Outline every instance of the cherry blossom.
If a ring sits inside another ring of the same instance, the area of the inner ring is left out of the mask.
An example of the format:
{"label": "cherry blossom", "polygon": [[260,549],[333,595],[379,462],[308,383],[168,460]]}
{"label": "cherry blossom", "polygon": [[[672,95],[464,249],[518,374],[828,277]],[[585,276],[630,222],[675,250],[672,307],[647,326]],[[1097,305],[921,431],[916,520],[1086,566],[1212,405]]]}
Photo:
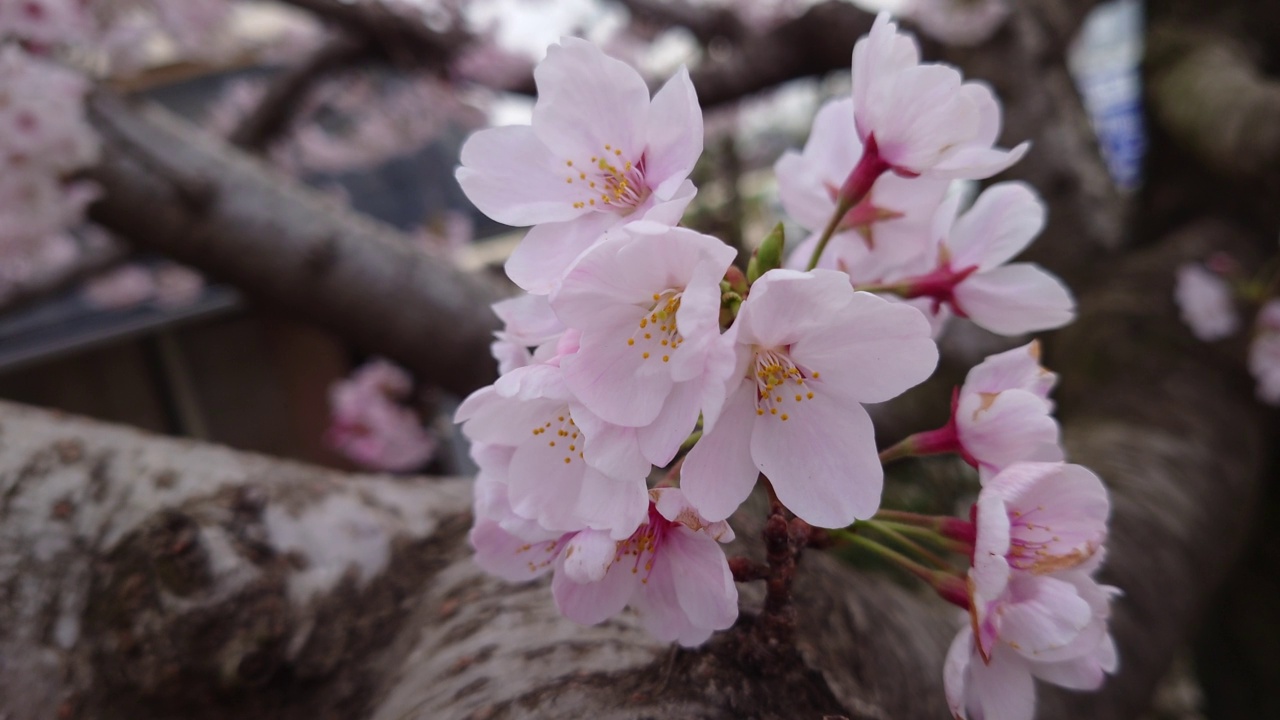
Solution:
{"label": "cherry blossom", "polygon": [[610,532],[617,540],[628,536],[644,521],[646,481],[649,466],[632,437],[625,437],[625,431],[597,420],[573,399],[555,358],[551,362],[518,368],[503,376],[497,384],[476,391],[461,404],[455,416],[470,441],[514,448],[507,486],[514,513],[537,522],[545,529],[568,532],[585,528]]}
{"label": "cherry blossom", "polygon": [[893,281],[883,288],[908,298],[931,297],[935,311],[946,302],[958,316],[966,317],[987,330],[1007,336],[1059,327],[1074,319],[1074,299],[1059,279],[1030,263],[1005,264],[1027,246],[1045,225],[1045,208],[1032,189],[1021,182],[995,184],[983,192],[968,211],[957,218],[960,197],[951,195],[938,210],[931,230],[935,240],[929,272]]}
{"label": "cherry blossom", "polygon": [[1228,337],[1238,330],[1239,320],[1234,303],[1234,295],[1228,282],[1198,263],[1188,263],[1180,266],[1177,271],[1175,289],[1175,300],[1180,310],[1182,318],[1199,340],[1214,341]]}
{"label": "cherry blossom", "polygon": [[642,435],[655,441],[646,454],[654,464],[666,465],[695,425],[700,411],[713,419],[723,401],[724,381],[733,368],[733,355],[719,349],[720,282],[736,252],[715,238],[689,230],[642,221],[619,228],[580,257],[550,301],[560,320],[582,332],[579,351],[563,361],[566,382],[578,401],[606,422],[648,430]]}
{"label": "cherry blossom", "polygon": [[1030,460],[1053,461],[1062,459],[1059,427],[1052,415],[1054,405],[1048,397],[1058,376],[1039,365],[1039,342],[1034,341],[1025,346],[991,356],[970,371],[953,399],[952,415],[947,425],[939,429],[915,434],[902,443],[902,451],[918,455],[942,453],[957,453],[979,470],[983,480],[1015,463]]}
{"label": "cherry blossom", "polygon": [[325,436],[329,444],[357,463],[375,469],[393,471],[410,471],[422,467],[434,454],[437,444],[415,411],[396,403],[408,398],[412,388],[412,380],[404,370],[385,360],[372,360],[357,369],[349,379],[335,383],[329,391],[333,423]]}
{"label": "cherry blossom", "polygon": [[737,617],[737,591],[726,557],[717,544],[733,540],[733,533],[726,522],[708,522],[676,488],[660,488],[650,491],[649,520],[627,539],[618,543],[591,531],[580,533],[568,542],[557,564],[552,590],[558,607],[567,618],[583,624],[595,624],[613,616],[628,604],[635,608],[648,632],[660,640],[693,647],[706,641],[713,631],[729,628]]}
{"label": "cherry blossom", "polygon": [[1250,346],[1248,361],[1250,371],[1257,381],[1257,397],[1270,405],[1280,405],[1280,300],[1273,299],[1265,303],[1260,310],[1257,317],[1254,337]]}
{"label": "cherry blossom", "polygon": [[869,176],[891,169],[906,176],[930,174],[941,178],[987,178],[1017,162],[1028,149],[1026,142],[1011,150],[994,149],[1001,123],[999,103],[986,85],[964,81],[956,68],[938,64],[920,64],[918,47],[912,38],[899,32],[887,13],[879,14],[869,35],[856,43],[853,55],[853,91],[855,127],[866,151],[860,165]]}
{"label": "cherry blossom", "polygon": [[535,225],[507,262],[508,276],[525,290],[541,294],[550,292],[573,260],[609,228],[626,220],[647,219],[674,225],[693,196],[693,186],[686,180],[703,148],[702,113],[686,69],[682,69],[651,99],[645,82],[636,71],[583,40],[567,37],[549,48],[546,58],[534,69],[538,92],[531,125],[494,128],[475,133],[463,147],[457,177],[470,200],[491,218],[510,225]]}
{"label": "cherry blossom", "polygon": [[495,340],[491,347],[492,353],[499,364],[499,372],[504,375],[517,368],[534,363],[548,362],[556,353],[558,344],[566,329],[552,309],[546,296],[524,294],[495,303],[492,308],[504,325],[503,329],[495,332]]}
{"label": "cherry blossom", "polygon": [[[844,215],[817,267],[844,270],[858,283],[880,282],[896,271],[907,269],[912,261],[924,261],[933,216],[946,191],[949,181],[925,177],[910,179],[888,173],[877,178],[869,193]],[[830,101],[818,111],[803,152],[787,151],[775,165],[780,198],[789,215],[813,234],[795,248],[788,266],[803,270],[819,240],[819,235],[836,210],[840,188],[864,152],[856,134],[848,132],[848,118],[853,112],[852,98]]]}
{"label": "cherry blossom", "polygon": [[1102,563],[1109,501],[1100,480],[1084,467],[1059,463],[1019,463],[995,476],[980,493],[976,513],[977,527],[969,579],[971,623],[954,640],[944,666],[944,685],[954,716],[987,720],[1030,720],[1035,713],[1034,677],[1074,689],[1096,689],[1118,665],[1114,644],[1107,630],[1110,600],[1118,590],[1098,584],[1091,576]]}
{"label": "cherry blossom", "polygon": [[715,424],[707,423],[703,437],[684,460],[681,483],[689,499],[707,518],[724,519],[748,496],[759,471],[768,477],[779,499],[800,518],[821,527],[840,527],[874,514],[879,504],[884,475],[874,444],[874,431],[862,403],[886,401],[927,378],[936,366],[937,352],[924,317],[912,308],[852,289],[846,275],[833,271],[770,270],[756,282],[723,341],[734,345],[740,370],[732,376],[725,406]]}

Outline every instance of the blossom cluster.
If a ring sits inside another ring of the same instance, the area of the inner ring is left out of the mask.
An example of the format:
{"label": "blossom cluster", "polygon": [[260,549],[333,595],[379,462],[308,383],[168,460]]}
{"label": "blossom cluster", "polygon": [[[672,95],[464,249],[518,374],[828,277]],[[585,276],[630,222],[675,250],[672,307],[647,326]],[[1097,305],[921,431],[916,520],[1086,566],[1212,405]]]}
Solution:
{"label": "blossom cluster", "polygon": [[329,445],[360,465],[377,470],[400,472],[420,469],[432,458],[437,448],[436,438],[423,426],[419,413],[401,403],[408,399],[413,389],[412,378],[405,370],[383,359],[374,359],[362,365],[347,378],[333,384],[329,393],[332,421],[325,438]]}
{"label": "blossom cluster", "polygon": [[17,272],[16,265],[40,261],[47,253],[69,243],[60,234],[79,220],[86,206],[96,195],[92,184],[67,180],[71,172],[95,160],[99,151],[96,136],[85,120],[81,105],[88,86],[82,76],[12,45],[0,46],[0,265],[5,265],[7,275]]}
{"label": "blossom cluster", "polygon": [[[1275,282],[1275,277],[1263,277],[1251,282],[1238,277],[1240,270],[1237,262],[1220,252],[1205,264],[1187,263],[1179,267],[1176,274],[1174,298],[1184,322],[1198,339],[1207,342],[1215,342],[1234,336],[1241,328],[1240,305],[1251,305],[1256,309],[1248,353],[1248,367],[1257,382],[1256,393],[1259,399],[1270,405],[1280,405],[1280,298],[1268,296]],[[1266,266],[1274,273],[1274,262]]]}
{"label": "blossom cluster", "polygon": [[[783,205],[812,234],[785,259],[781,229],[767,238],[744,272],[733,266],[736,252],[718,239],[678,225],[696,190],[688,178],[703,148],[702,116],[689,74],[683,68],[652,96],[639,73],[581,39],[563,38],[534,70],[538,93],[531,125],[482,130],[465,143],[456,177],[475,206],[498,222],[531,227],[506,264],[507,274],[525,293],[494,306],[503,324],[492,346],[502,377],[468,397],[456,412],[478,467],[473,542],[480,565],[505,579],[529,579],[551,571],[553,597],[565,616],[582,623],[597,623],[630,606],[655,637],[696,646],[737,619],[737,592],[721,544],[733,538],[726,522],[759,483],[788,511],[807,524],[867,543],[856,529],[879,522],[885,460],[948,451],[974,464],[986,486],[965,536],[980,596],[949,591],[943,595],[969,609],[982,631],[957,645],[977,648],[978,665],[1059,681],[1066,674],[1006,659],[1004,651],[1039,632],[1008,618],[1042,610],[1024,593],[1064,595],[1063,583],[1100,602],[1082,625],[1076,603],[1063,600],[1069,628],[1026,647],[1036,663],[1076,662],[1105,673],[1115,667],[1082,633],[1106,639],[1107,592],[1087,578],[1099,561],[1107,510],[1105,489],[1089,471],[1064,463],[1049,393],[1057,377],[1040,366],[1035,343],[987,359],[957,392],[951,422],[880,454],[865,404],[888,401],[931,376],[939,356],[933,338],[954,315],[1000,334],[1014,335],[1060,327],[1074,317],[1074,300],[1061,282],[1034,264],[1010,263],[1045,225],[1045,207],[1025,183],[993,184],[964,213],[951,181],[986,179],[1016,163],[1028,147],[996,148],[1001,108],[989,89],[947,66],[921,63],[916,43],[882,14],[853,51],[853,95],[822,108],[803,152],[784,155],[776,167]],[[983,717],[985,671],[956,660],[947,669],[956,713]],[[1003,580],[989,569],[988,555],[1007,562]],[[1045,517],[1021,521],[1025,503]]]}

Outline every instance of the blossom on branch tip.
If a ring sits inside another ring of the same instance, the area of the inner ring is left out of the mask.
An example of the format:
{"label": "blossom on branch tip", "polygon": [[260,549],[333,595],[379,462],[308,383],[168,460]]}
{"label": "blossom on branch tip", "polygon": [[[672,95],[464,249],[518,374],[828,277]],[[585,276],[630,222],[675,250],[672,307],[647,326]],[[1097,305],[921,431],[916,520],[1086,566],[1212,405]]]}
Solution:
{"label": "blossom on branch tip", "polygon": [[981,194],[970,209],[958,218],[959,198],[954,195],[943,202],[934,219],[931,271],[885,283],[887,289],[908,298],[930,297],[935,313],[945,304],[983,328],[1002,335],[1015,335],[1060,327],[1075,318],[1075,304],[1070,292],[1060,280],[1032,263],[1005,264],[1026,248],[1045,225],[1045,207],[1031,188],[1023,183],[1011,182],[992,185]]}
{"label": "blossom on branch tip", "polygon": [[644,429],[659,424],[652,433],[666,438],[649,459],[656,465],[666,465],[694,426],[701,411],[711,417],[719,411],[725,378],[732,369],[733,358],[719,348],[720,281],[735,256],[734,250],[713,237],[683,229],[642,221],[617,228],[579,258],[551,298],[551,306],[566,325],[581,331],[579,350],[562,361],[566,383],[580,403],[607,423]]}
{"label": "blossom on branch tip", "polygon": [[857,41],[853,53],[853,108],[856,131],[864,146],[874,145],[879,160],[899,174],[910,176],[928,174],[943,178],[985,179],[1009,167],[1024,155],[1029,146],[1026,142],[1008,151],[995,148],[1001,125],[1000,105],[986,84],[964,81],[956,68],[939,64],[920,64],[919,48],[913,38],[898,32],[896,26],[883,11],[877,18],[869,35]]}
{"label": "blossom on branch tip", "polygon": [[506,264],[509,277],[524,289],[540,295],[551,291],[567,267],[606,230],[628,220],[645,219],[675,225],[695,191],[686,179],[703,149],[702,115],[688,72],[683,68],[651,98],[646,83],[636,71],[583,40],[567,37],[549,48],[546,58],[534,69],[538,92],[531,125],[495,128],[475,133],[463,147],[457,177],[468,197],[480,210],[497,221],[516,226],[535,225]]}
{"label": "blossom on branch tip", "polygon": [[954,717],[987,720],[1032,720],[1035,706],[1034,677],[1072,689],[1096,689],[1118,664],[1114,643],[1107,629],[1111,599],[1119,591],[1097,583],[1091,576],[1101,564],[1110,504],[1104,486],[1093,473],[1080,466],[1058,463],[1017,463],[990,480],[979,495],[972,567],[969,572],[970,622],[954,640],[944,666],[944,686]]}
{"label": "blossom on branch tip", "polygon": [[736,319],[721,340],[735,349],[738,370],[730,376],[725,405],[717,420],[704,423],[704,434],[682,465],[681,485],[690,501],[708,518],[726,519],[749,494],[759,473],[765,473],[782,503],[803,520],[820,527],[842,527],[873,515],[879,505],[884,473],[876,452],[873,426],[862,404],[886,401],[928,378],[937,363],[937,353],[926,319],[913,308],[853,290],[845,274],[827,270],[804,272],[777,269],[764,274],[753,286]]}

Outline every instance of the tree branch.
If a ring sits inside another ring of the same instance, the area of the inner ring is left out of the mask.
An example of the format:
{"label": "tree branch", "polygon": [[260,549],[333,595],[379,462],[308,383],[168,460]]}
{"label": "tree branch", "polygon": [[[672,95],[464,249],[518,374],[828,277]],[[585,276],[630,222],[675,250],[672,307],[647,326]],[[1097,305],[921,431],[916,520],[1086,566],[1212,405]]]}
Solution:
{"label": "tree branch", "polygon": [[[240,287],[252,295],[332,329],[368,351],[392,357],[416,371],[424,379],[460,395],[491,381],[496,372],[487,348],[496,322],[487,306],[498,294],[478,278],[458,272],[447,257],[426,254],[394,229],[326,202],[320,195],[278,175],[153,106],[131,107],[101,92],[90,100],[91,121],[105,139],[102,161],[87,174],[108,191],[90,210],[91,218],[137,245],[171,256]],[[188,185],[207,189],[206,203],[186,203],[179,188]]]}
{"label": "tree branch", "polygon": [[301,63],[284,71],[273,80],[266,93],[252,113],[245,117],[228,138],[232,144],[251,152],[261,153],[290,126],[312,87],[330,74],[348,65],[368,51],[368,42],[356,40],[345,35],[340,35],[323,45]]}

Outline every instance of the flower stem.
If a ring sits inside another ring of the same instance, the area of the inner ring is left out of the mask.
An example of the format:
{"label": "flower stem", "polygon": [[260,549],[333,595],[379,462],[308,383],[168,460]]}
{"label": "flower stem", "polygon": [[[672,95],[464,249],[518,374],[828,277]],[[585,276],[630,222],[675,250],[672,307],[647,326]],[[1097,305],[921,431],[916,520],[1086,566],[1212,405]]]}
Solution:
{"label": "flower stem", "polygon": [[[947,561],[929,549],[916,542],[903,533],[886,523],[871,520],[858,523],[879,533],[934,565],[939,569],[955,572],[954,567]],[[913,527],[910,529],[918,531],[923,529]],[[931,533],[925,532],[929,535],[936,537]]]}
{"label": "flower stem", "polygon": [[813,252],[805,270],[813,270],[817,265],[821,256],[835,232],[841,221],[853,206],[853,204],[842,198],[838,202],[834,212],[823,232]]}

